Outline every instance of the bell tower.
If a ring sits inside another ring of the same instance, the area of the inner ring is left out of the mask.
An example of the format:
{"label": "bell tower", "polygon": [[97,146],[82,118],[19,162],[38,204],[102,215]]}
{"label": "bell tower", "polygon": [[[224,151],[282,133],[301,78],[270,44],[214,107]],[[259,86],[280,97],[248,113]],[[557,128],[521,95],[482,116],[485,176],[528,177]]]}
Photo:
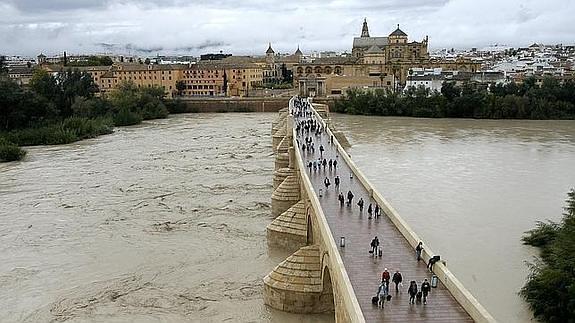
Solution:
{"label": "bell tower", "polygon": [[366,18],[364,18],[364,22],[363,23],[361,37],[370,37],[369,34],[368,26],[367,23]]}

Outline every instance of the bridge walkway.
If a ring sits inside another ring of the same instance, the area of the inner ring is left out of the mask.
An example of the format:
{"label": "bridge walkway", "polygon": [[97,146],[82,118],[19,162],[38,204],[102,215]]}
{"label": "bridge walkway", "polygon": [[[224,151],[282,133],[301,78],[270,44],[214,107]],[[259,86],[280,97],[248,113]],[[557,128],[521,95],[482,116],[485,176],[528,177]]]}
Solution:
{"label": "bridge walkway", "polygon": [[[417,263],[414,250],[390,220],[383,214],[377,219],[368,219],[367,207],[373,202],[368,191],[359,180],[350,177],[351,170],[342,157],[338,155],[336,146],[329,143],[329,137],[324,130],[323,135],[317,136],[312,133],[297,136],[300,147],[306,136],[312,136],[315,147],[315,153],[304,151],[299,147],[304,163],[318,159],[320,155],[319,146],[323,145],[325,149],[322,157],[338,161],[337,169],[328,167],[314,172],[306,167],[302,170],[308,174],[315,191],[318,196],[321,188],[322,195],[319,199],[333,236],[339,246],[340,237],[345,237],[345,247],[339,247],[339,251],[360,306],[367,322],[474,322],[440,281],[437,288],[432,288],[426,305],[420,304],[409,304],[407,289],[411,280],[416,280],[419,288],[424,277],[431,281],[431,275],[423,261]],[[383,310],[371,304],[371,299],[376,293],[384,268],[388,268],[391,275],[399,269],[403,276],[403,287],[397,294],[393,283],[390,284],[391,301],[386,303]],[[374,236],[378,236],[384,255],[380,258],[375,258],[369,253],[370,243]],[[341,208],[337,197],[341,189],[345,198],[349,189],[354,195],[351,207],[345,205]],[[363,198],[365,205],[362,213],[357,205],[358,198]],[[327,176],[332,183],[326,191],[324,180]],[[334,179],[337,174],[340,178],[339,190],[335,186]]]}

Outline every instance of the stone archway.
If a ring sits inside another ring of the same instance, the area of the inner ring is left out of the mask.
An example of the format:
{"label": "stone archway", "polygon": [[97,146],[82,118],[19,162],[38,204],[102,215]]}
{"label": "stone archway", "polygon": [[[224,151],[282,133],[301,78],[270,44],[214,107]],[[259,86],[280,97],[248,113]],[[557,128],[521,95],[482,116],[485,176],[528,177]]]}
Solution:
{"label": "stone archway", "polygon": [[313,243],[313,230],[312,221],[311,217],[312,217],[311,211],[311,207],[308,206],[306,211],[307,227],[307,231],[306,244],[308,245],[312,245]]}
{"label": "stone archway", "polygon": [[318,306],[321,308],[320,312],[328,313],[329,312],[335,312],[335,303],[334,298],[332,281],[329,268],[328,266],[324,266],[322,273],[322,292],[321,292]]}

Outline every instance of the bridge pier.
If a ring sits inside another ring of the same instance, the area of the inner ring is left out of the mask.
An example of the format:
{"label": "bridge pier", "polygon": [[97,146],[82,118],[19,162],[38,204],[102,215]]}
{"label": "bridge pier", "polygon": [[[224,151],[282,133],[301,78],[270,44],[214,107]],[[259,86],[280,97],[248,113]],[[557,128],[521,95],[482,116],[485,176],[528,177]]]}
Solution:
{"label": "bridge pier", "polygon": [[298,313],[325,313],[334,311],[333,292],[329,268],[325,268],[326,275],[321,265],[320,248],[316,245],[301,248],[281,263],[269,274],[264,279],[264,300],[266,304],[273,308],[287,312]]}
{"label": "bridge pier", "polygon": [[272,137],[285,120],[289,112],[289,110],[288,108],[284,108],[278,111],[279,115],[273,122],[272,120],[272,133],[271,131]]}
{"label": "bridge pier", "polygon": [[269,245],[289,250],[296,250],[306,245],[307,241],[307,221],[305,211],[305,202],[301,200],[284,212],[270,223],[267,228],[267,240]]}
{"label": "bridge pier", "polygon": [[280,120],[275,131],[272,136],[272,145],[273,151],[276,151],[277,147],[280,142],[287,134],[286,128],[287,122],[287,117]]}

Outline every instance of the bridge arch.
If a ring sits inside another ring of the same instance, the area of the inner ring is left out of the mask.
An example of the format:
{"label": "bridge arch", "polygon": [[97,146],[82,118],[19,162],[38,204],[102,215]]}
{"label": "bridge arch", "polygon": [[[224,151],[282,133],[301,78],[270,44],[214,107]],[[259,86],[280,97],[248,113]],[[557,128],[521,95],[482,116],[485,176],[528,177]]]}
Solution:
{"label": "bridge arch", "polygon": [[321,309],[322,307],[322,312],[335,312],[335,305],[334,290],[331,276],[329,266],[328,267],[329,259],[325,263],[324,260],[326,257],[329,258],[329,255],[325,252],[322,261],[323,265],[322,276],[322,291],[320,295],[320,299],[319,301]]}
{"label": "bridge arch", "polygon": [[313,234],[312,215],[311,210],[311,206],[308,205],[306,211],[306,221],[307,225],[306,244],[308,245],[312,245],[314,242]]}

